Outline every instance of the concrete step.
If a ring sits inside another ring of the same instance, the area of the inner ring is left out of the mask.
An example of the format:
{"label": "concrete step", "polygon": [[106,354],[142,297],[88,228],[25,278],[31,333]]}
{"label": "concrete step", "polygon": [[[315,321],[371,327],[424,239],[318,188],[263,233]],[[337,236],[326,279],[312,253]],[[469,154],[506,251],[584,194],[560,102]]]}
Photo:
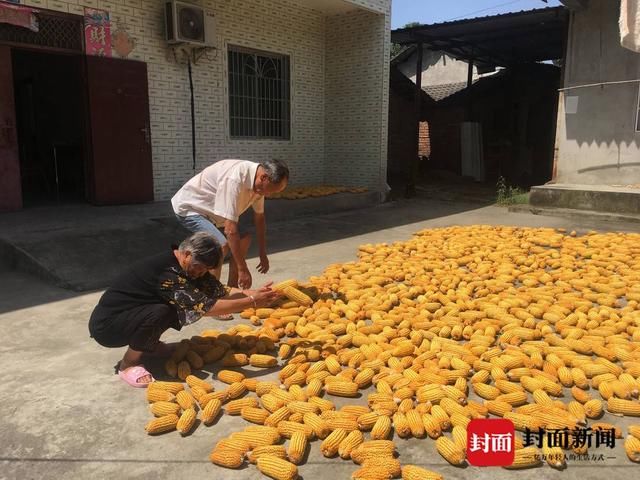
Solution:
{"label": "concrete step", "polygon": [[634,215],[640,214],[640,188],[603,185],[555,184],[536,186],[531,189],[529,200],[530,206],[542,208],[555,208],[579,210],[585,210],[593,212],[602,212],[625,215],[629,214]]}
{"label": "concrete step", "polygon": [[509,212],[522,213],[530,213],[536,215],[557,217],[573,219],[577,221],[601,223],[599,222],[623,222],[633,224],[637,224],[640,231],[640,214],[616,214],[591,210],[577,209],[546,207],[542,207],[526,205],[513,205],[508,208]]}

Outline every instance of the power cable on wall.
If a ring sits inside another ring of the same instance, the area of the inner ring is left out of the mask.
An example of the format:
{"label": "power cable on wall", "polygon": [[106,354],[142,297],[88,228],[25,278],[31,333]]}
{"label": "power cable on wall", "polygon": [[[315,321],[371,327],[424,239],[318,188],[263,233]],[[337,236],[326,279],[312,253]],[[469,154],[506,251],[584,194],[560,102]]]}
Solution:
{"label": "power cable on wall", "polygon": [[194,93],[192,71],[191,61],[192,60],[188,59],[188,71],[190,94],[191,120],[191,128],[192,150],[192,168],[194,175],[196,170],[196,145],[195,122],[195,110]]}

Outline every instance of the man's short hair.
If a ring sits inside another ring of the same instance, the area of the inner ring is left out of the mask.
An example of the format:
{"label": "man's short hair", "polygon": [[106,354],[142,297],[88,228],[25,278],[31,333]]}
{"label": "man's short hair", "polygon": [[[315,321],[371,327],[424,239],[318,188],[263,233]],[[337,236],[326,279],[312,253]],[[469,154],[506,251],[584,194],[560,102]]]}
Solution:
{"label": "man's short hair", "polygon": [[284,180],[288,180],[289,176],[289,169],[287,165],[282,161],[275,159],[271,159],[260,163],[271,183],[278,184]]}
{"label": "man's short hair", "polygon": [[211,233],[205,232],[198,232],[193,234],[181,242],[179,246],[179,251],[184,252],[190,252],[195,262],[208,267],[213,268],[218,266],[222,257],[222,250],[219,243]]}

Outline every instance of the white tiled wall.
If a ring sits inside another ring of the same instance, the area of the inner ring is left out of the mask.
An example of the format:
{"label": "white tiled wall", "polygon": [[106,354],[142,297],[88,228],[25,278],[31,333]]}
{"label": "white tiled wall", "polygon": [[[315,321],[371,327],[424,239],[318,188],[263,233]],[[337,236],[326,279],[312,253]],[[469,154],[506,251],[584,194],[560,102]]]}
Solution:
{"label": "white tiled wall", "polygon": [[[197,170],[222,158],[242,158],[257,161],[271,157],[288,161],[292,172],[292,184],[318,184],[324,182],[362,185],[378,189],[386,156],[386,141],[388,60],[389,0],[356,0],[349,2],[367,9],[336,17],[326,17],[320,12],[306,8],[303,2],[291,0],[193,0],[216,14],[217,50],[209,53],[193,67],[197,132]],[[22,0],[24,4],[82,15],[84,6],[109,10],[112,21],[112,32],[123,28],[134,38],[136,45],[129,58],[147,62],[148,70],[155,200],[168,199],[192,174],[190,113],[187,67],[176,60],[164,41],[163,0]],[[226,50],[229,43],[289,55],[291,59],[292,124],[290,141],[241,141],[228,139]],[[344,161],[343,176],[333,175],[334,166]]]}

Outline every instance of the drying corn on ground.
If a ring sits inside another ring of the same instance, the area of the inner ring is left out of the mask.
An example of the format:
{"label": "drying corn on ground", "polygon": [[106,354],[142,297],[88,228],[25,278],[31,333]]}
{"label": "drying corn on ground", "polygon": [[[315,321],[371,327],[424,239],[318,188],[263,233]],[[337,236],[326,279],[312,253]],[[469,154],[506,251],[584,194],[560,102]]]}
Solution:
{"label": "drying corn on ground", "polygon": [[300,199],[312,197],[321,197],[341,193],[364,193],[368,191],[368,189],[363,187],[351,187],[329,186],[323,185],[321,186],[293,187],[288,187],[285,191],[271,195],[270,198],[287,199]]}
{"label": "drying corn on ground", "polygon": [[[287,297],[277,307],[243,311],[241,316],[250,322],[223,330],[208,330],[181,343],[165,367],[175,381],[153,382],[146,393],[153,419],[145,426],[149,435],[177,431],[176,436],[215,424],[220,415],[238,415],[247,425],[211,447],[210,459],[216,466],[235,469],[250,464],[275,480],[295,479],[309,449],[317,449],[326,457],[352,462],[354,479],[438,479],[440,473],[402,462],[402,438],[420,438],[453,466],[465,466],[467,426],[471,419],[500,417],[512,420],[517,430],[591,427],[615,430],[630,462],[640,462],[640,422],[624,430],[600,418],[640,417],[640,234],[592,233],[583,236],[552,229],[475,226],[424,230],[405,242],[360,246],[356,262],[329,265],[323,273],[301,284],[293,280],[275,285]],[[572,468],[568,452],[546,444],[540,449],[525,446],[517,433],[514,468]],[[244,376],[242,366],[277,369],[279,382]],[[211,381],[200,379],[198,370],[209,363],[221,367],[215,378],[228,387],[215,390]],[[580,446],[572,453],[583,454],[588,450]]]}

